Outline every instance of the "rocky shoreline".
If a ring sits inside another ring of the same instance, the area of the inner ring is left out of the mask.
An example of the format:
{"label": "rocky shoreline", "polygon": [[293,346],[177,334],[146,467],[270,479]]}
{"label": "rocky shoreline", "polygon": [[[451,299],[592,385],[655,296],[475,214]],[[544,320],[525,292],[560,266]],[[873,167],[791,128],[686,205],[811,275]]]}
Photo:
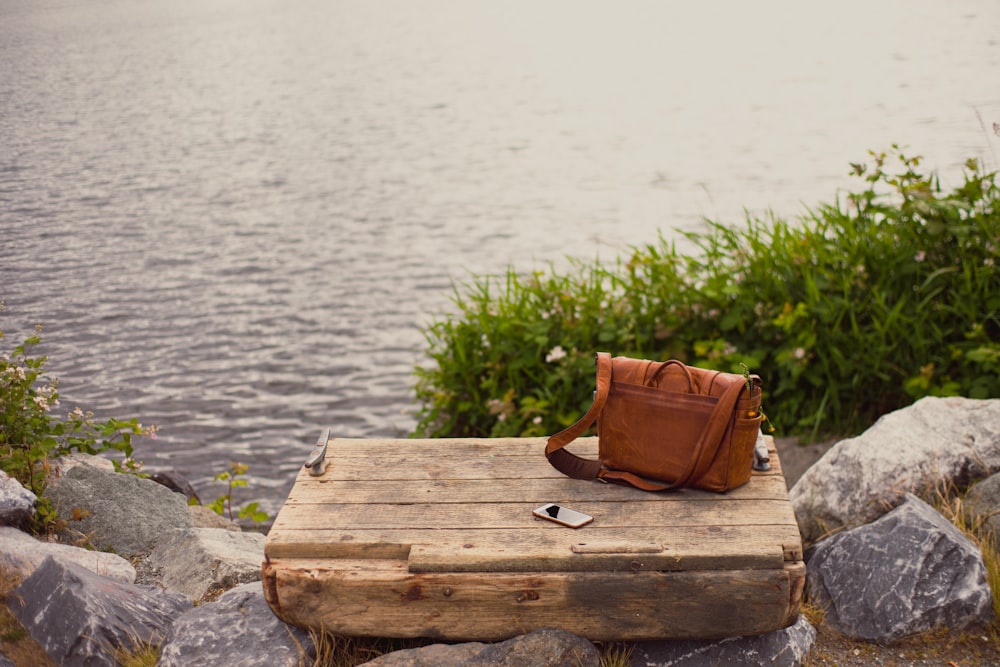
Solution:
{"label": "rocky shoreline", "polygon": [[[77,457],[61,462],[46,492],[65,516],[73,516],[59,543],[41,541],[18,529],[31,512],[35,498],[12,479],[0,476],[0,570],[20,581],[6,602],[34,640],[60,665],[115,665],[113,647],[145,642],[162,646],[158,665],[314,665],[313,640],[306,631],[283,624],[271,613],[259,584],[264,535],[240,527],[199,506],[188,506],[185,496],[151,480],[115,473],[103,458]],[[929,503],[936,489],[973,486],[965,504],[969,522],[1000,524],[1000,400],[927,399],[883,418],[861,436],[824,448],[820,459],[799,475],[793,455],[782,463],[798,480],[789,493],[808,549],[806,556],[811,603],[826,610],[820,641],[832,631],[854,646],[871,647],[886,660],[855,648],[859,664],[893,664],[894,642],[929,631],[982,636],[972,664],[1000,664],[987,571],[981,548]],[[793,626],[765,635],[713,641],[661,641],[630,644],[632,665],[768,664],[779,665],[824,664],[828,654],[817,650],[817,630],[804,613]],[[380,667],[404,665],[600,665],[599,651],[591,642],[554,628],[545,628],[496,644],[443,644],[393,651],[366,663]],[[15,664],[3,656],[5,643],[0,642],[0,667]]]}

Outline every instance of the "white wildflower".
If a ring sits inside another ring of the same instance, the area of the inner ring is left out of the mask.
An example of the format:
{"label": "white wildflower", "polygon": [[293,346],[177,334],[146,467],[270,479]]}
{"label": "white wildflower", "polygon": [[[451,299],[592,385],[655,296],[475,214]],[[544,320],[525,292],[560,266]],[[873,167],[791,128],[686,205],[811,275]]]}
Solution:
{"label": "white wildflower", "polygon": [[562,359],[568,355],[561,345],[557,345],[547,354],[545,359],[546,363],[553,363]]}

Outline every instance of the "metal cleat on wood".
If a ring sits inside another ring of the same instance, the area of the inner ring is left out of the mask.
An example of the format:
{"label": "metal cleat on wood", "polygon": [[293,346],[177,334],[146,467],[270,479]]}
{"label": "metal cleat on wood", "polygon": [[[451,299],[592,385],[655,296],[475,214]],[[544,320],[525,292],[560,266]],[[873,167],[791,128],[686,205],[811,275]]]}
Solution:
{"label": "metal cleat on wood", "polygon": [[754,456],[753,469],[759,471],[767,471],[771,469],[770,461],[767,444],[764,438],[762,431],[759,431],[754,450]]}
{"label": "metal cleat on wood", "polygon": [[328,428],[322,432],[317,440],[315,447],[305,462],[304,467],[309,470],[310,476],[322,476],[326,469],[326,455],[329,438],[330,429]]}

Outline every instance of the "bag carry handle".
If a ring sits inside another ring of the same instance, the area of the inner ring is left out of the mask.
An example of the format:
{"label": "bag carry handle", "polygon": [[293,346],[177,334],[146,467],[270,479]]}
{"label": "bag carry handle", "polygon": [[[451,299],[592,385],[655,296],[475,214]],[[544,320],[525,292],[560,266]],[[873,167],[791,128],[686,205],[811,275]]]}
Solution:
{"label": "bag carry handle", "polygon": [[[592,406],[575,424],[548,438],[545,454],[551,465],[570,478],[587,480],[598,479],[627,484],[646,491],[661,491],[682,488],[702,467],[703,460],[711,461],[716,453],[744,385],[742,382],[733,382],[720,397],[709,416],[708,423],[699,437],[694,453],[683,474],[673,483],[661,483],[648,481],[632,473],[609,470],[603,467],[603,461],[582,458],[564,449],[566,445],[582,435],[596,420],[605,404],[610,390],[612,370],[612,360],[609,353],[599,352],[597,356],[597,388]],[[716,447],[706,459],[709,447],[714,442]]]}
{"label": "bag carry handle", "polygon": [[672,365],[679,365],[682,371],[687,380],[689,393],[694,393],[694,383],[692,375],[689,368],[679,360],[672,359],[660,364],[651,377],[645,380],[645,385],[652,387],[654,382],[667,366]]}

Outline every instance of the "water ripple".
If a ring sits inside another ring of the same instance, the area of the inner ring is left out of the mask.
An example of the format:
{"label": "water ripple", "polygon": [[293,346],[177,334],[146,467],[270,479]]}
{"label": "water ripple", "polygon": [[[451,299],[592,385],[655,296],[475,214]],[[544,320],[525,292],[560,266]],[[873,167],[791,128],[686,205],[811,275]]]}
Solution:
{"label": "water ripple", "polygon": [[612,258],[664,230],[698,228],[704,215],[730,222],[770,207],[791,216],[847,186],[847,164],[893,141],[912,144],[947,174],[971,154],[994,154],[974,115],[1000,121],[1000,95],[989,85],[1000,65],[1000,6],[990,0],[969,2],[962,13],[930,0],[849,1],[822,8],[775,0],[729,7],[722,21],[710,5],[573,3],[357,2],[234,0],[122,2],[118,0],[0,0],[0,147],[0,295],[8,343],[44,323],[44,346],[65,403],[160,425],[160,439],[140,446],[149,468],[175,467],[212,498],[212,478],[233,458],[249,463],[255,484],[245,492],[272,512],[281,503],[302,458],[323,425],[346,437],[403,436],[413,427],[412,367],[421,360],[421,326],[449,307],[451,281],[476,274],[565,263],[565,256]]}

